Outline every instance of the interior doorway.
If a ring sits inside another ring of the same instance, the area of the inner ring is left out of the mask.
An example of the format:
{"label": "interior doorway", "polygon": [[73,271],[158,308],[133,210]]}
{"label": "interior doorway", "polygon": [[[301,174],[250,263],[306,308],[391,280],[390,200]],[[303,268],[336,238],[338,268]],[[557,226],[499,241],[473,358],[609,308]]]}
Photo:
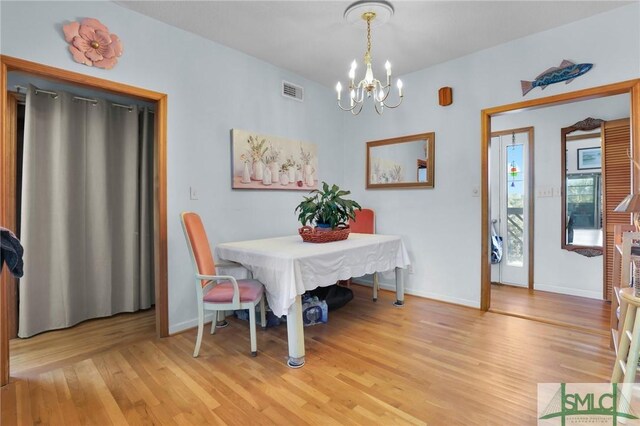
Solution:
{"label": "interior doorway", "polygon": [[[15,229],[17,223],[16,212],[16,141],[14,135],[12,122],[7,119],[11,114],[7,81],[8,73],[14,71],[49,80],[138,99],[154,103],[156,107],[155,134],[153,145],[153,230],[154,286],[156,297],[156,333],[159,337],[168,336],[167,285],[167,236],[166,203],[166,114],[167,96],[164,94],[39,64],[5,56],[0,56],[0,92],[2,115],[0,134],[2,159],[0,174],[2,178],[0,189],[0,223],[10,229]],[[9,299],[16,282],[4,269],[2,275],[0,298],[0,385],[4,386],[9,380]]]}
{"label": "interior doorway", "polygon": [[24,248],[24,275],[19,281],[17,296],[8,302],[10,315],[10,337],[30,338],[40,333],[72,327],[86,320],[108,317],[121,313],[152,309],[154,305],[152,240],[153,228],[151,175],[154,119],[154,104],[71,85],[49,82],[20,73],[8,73],[8,87],[16,91],[8,100],[17,102],[16,143],[16,233]]}
{"label": "interior doorway", "polygon": [[[544,106],[555,106],[565,104],[572,104],[584,100],[601,98],[623,94],[629,94],[632,127],[631,144],[634,157],[638,157],[640,140],[640,80],[633,80],[625,82],[559,95],[482,110],[482,214],[482,223],[481,306],[481,310],[501,310],[497,305],[494,309],[493,293],[500,293],[501,287],[495,287],[492,293],[491,256],[491,209],[493,198],[490,189],[491,178],[490,169],[491,160],[490,149],[492,142],[492,126],[495,126],[494,120],[499,117],[504,117],[506,113],[538,110]],[[569,300],[575,296],[566,296],[553,294],[554,299],[558,301],[557,309],[562,309],[564,313],[571,312],[572,304]],[[549,193],[553,196],[560,191],[551,187],[536,188],[536,197],[541,189],[545,194]],[[592,309],[587,306],[588,299],[580,298],[578,305],[581,312]],[[534,300],[531,296],[537,293],[524,290],[527,303]],[[633,177],[634,187],[638,185],[640,178],[635,172]],[[606,310],[608,303],[601,299],[596,302]],[[535,264],[540,265],[539,258]],[[546,220],[538,217],[538,221]],[[559,230],[553,234],[561,234]],[[539,252],[542,247],[536,247]],[[542,296],[537,300],[544,300]],[[547,305],[546,300],[542,305]],[[605,312],[602,317],[607,317]],[[547,318],[544,322],[550,322]],[[545,269],[540,266],[540,270]]]}
{"label": "interior doorway", "polygon": [[[521,167],[522,158],[516,133],[508,134],[510,130],[527,123],[536,129],[535,160],[528,168],[535,170],[536,186],[529,192],[531,199],[535,199],[536,230],[531,236],[535,241],[535,249],[530,252],[528,258],[535,259],[536,269],[528,291],[523,281],[517,281],[518,275],[509,274],[511,265],[506,264],[509,242],[520,243],[519,225],[527,220],[510,223],[514,230],[505,230],[503,225],[500,233],[506,242],[502,262],[492,266],[492,282],[522,288],[512,289],[492,285],[492,311],[578,326],[593,323],[584,319],[603,311],[603,251],[602,234],[604,213],[613,210],[622,198],[616,198],[621,191],[606,193],[602,187],[600,176],[607,161],[625,157],[625,153],[630,149],[629,138],[616,143],[605,136],[606,125],[629,113],[629,96],[624,94],[600,99],[587,100],[569,105],[561,105],[497,117],[493,123],[494,128],[505,129],[506,135],[492,137],[490,150],[491,218],[497,220],[496,212],[505,215],[505,209],[526,205],[525,191],[518,188],[520,169],[525,182],[527,178],[526,168]],[[629,170],[630,161],[626,159],[627,168],[622,164],[606,169],[614,172],[607,181],[612,183],[626,172],[627,179],[622,192],[630,192]],[[542,300],[549,302],[556,298],[574,309],[572,316],[561,310],[548,310]],[[516,202],[505,200],[511,184],[515,185]],[[614,206],[605,208],[602,201],[608,193]],[[508,175],[504,168],[515,169],[513,175]],[[590,327],[600,327],[600,323],[596,321]],[[573,298],[561,298],[562,294]],[[495,169],[501,170],[497,176]]]}
{"label": "interior doorway", "polygon": [[492,132],[490,163],[492,202],[491,210],[492,226],[497,232],[497,238],[491,242],[493,246],[500,246],[501,256],[492,258],[492,282],[528,288],[533,288],[533,263],[534,235],[533,231],[534,215],[534,200],[532,194],[534,179],[533,157],[534,153],[533,127],[509,129]]}

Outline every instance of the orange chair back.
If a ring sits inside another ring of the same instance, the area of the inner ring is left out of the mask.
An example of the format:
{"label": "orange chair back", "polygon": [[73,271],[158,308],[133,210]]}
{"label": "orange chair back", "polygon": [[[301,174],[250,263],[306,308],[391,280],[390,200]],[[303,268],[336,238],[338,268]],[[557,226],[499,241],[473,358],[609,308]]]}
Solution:
{"label": "orange chair back", "polygon": [[216,275],[216,272],[214,260],[206,233],[203,224],[199,215],[192,212],[184,212],[181,216],[184,228],[197,269],[197,273],[201,275]]}
{"label": "orange chair back", "polygon": [[373,210],[369,209],[363,209],[361,210],[356,210],[355,215],[356,216],[355,221],[351,219],[349,221],[349,225],[351,229],[351,232],[369,234],[375,234],[375,214]]}

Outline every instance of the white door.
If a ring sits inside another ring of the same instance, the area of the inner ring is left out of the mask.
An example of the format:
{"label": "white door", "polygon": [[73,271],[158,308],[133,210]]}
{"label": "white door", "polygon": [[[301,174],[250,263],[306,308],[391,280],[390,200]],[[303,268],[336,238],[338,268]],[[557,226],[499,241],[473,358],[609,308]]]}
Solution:
{"label": "white door", "polygon": [[499,266],[499,283],[528,287],[528,268],[529,254],[528,227],[529,221],[528,212],[530,195],[528,190],[530,173],[528,169],[528,132],[497,136],[493,141],[498,142],[500,147],[499,162],[499,208],[497,209],[499,214],[497,226],[499,235],[502,236],[503,246],[503,256]]}

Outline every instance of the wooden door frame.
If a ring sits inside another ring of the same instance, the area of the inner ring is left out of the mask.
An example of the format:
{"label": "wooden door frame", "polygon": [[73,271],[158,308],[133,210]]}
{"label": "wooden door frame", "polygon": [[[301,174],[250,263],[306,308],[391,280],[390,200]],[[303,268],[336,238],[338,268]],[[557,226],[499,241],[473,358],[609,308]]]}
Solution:
{"label": "wooden door frame", "polygon": [[[0,223],[7,228],[14,229],[16,224],[15,211],[15,197],[11,198],[16,184],[15,171],[11,163],[15,160],[15,154],[10,151],[11,145],[7,128],[8,94],[7,80],[9,71],[17,71],[41,78],[109,92],[120,95],[155,103],[154,178],[154,243],[156,314],[156,333],[158,337],[168,336],[167,224],[167,184],[166,180],[167,148],[167,108],[168,96],[164,94],[116,82],[3,55],[0,55],[0,110],[2,114],[0,121],[0,177],[2,181],[0,188]],[[9,381],[10,370],[9,365],[8,311],[7,300],[8,292],[11,281],[7,268],[4,268],[0,280],[0,386],[6,385]]]}
{"label": "wooden door frame", "polygon": [[[10,229],[15,232],[17,228],[17,187],[16,183],[17,169],[17,129],[18,97],[16,93],[10,92],[7,95],[7,106],[4,117],[5,126],[3,132],[5,135],[4,144],[5,150],[2,151],[2,157],[4,161],[0,167],[4,170],[2,177],[4,183],[5,196],[2,198],[3,204],[7,206],[6,215],[0,224]],[[3,323],[2,327],[6,332],[9,340],[17,336],[17,290],[18,280],[7,271],[3,271],[0,284],[5,283],[3,294],[7,309],[2,318]]]}
{"label": "wooden door frame", "polygon": [[499,131],[491,132],[491,137],[510,135],[516,133],[528,133],[527,161],[527,165],[529,172],[529,176],[527,188],[528,192],[528,231],[528,264],[527,283],[529,291],[534,289],[534,216],[535,212],[534,205],[535,201],[534,186],[535,175],[534,160],[534,128],[533,126],[519,128],[509,129]]}
{"label": "wooden door frame", "polygon": [[[480,161],[481,171],[481,273],[481,290],[480,309],[487,312],[490,307],[491,289],[490,238],[490,227],[489,160],[489,151],[491,136],[491,117],[499,115],[536,109],[543,107],[560,105],[564,104],[622,94],[630,94],[631,142],[632,156],[636,161],[640,161],[640,78],[617,83],[541,98],[520,102],[484,109],[481,112],[481,157]],[[640,173],[633,173],[632,178],[633,188],[640,188]]]}

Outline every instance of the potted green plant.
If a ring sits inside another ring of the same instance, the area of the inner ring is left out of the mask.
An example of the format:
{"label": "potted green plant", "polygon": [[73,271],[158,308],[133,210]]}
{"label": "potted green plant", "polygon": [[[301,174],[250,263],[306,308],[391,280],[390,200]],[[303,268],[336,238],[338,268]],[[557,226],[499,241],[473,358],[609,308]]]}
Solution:
{"label": "potted green plant", "polygon": [[345,196],[350,194],[350,191],[342,190],[336,185],[329,186],[326,182],[322,182],[322,189],[312,190],[296,208],[294,212],[299,212],[298,219],[303,226],[314,225],[321,230],[334,230],[340,227],[345,228],[350,218],[355,220],[355,210],[361,210],[361,206],[357,202],[343,198]]}

